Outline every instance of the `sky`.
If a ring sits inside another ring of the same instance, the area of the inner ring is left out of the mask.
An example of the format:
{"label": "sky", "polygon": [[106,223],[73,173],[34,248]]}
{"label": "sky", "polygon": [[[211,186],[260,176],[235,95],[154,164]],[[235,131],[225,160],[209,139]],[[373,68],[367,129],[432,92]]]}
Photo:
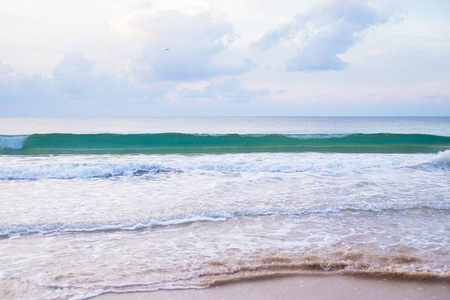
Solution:
{"label": "sky", "polygon": [[0,0],[0,117],[144,117],[167,116],[450,116],[450,0],[347,0],[226,0],[125,0]]}

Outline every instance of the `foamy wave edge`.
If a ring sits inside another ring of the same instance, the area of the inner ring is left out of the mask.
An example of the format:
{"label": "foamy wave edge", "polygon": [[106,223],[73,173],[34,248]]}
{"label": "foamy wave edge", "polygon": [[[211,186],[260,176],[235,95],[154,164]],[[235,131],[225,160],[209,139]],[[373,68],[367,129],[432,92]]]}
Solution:
{"label": "foamy wave edge", "polygon": [[155,174],[159,172],[167,172],[172,170],[157,164],[148,164],[136,162],[137,163],[131,162],[129,163],[78,163],[42,164],[30,163],[30,164],[14,166],[14,165],[9,166],[5,164],[0,171],[0,180],[29,180],[52,179],[73,179],[77,178],[81,179],[98,178],[107,178],[121,176],[140,176],[146,174]]}
{"label": "foamy wave edge", "polygon": [[0,136],[0,149],[8,149],[17,150],[22,149],[24,143],[28,137],[27,135],[22,135],[24,136]]}
{"label": "foamy wave edge", "polygon": [[430,160],[430,163],[439,164],[445,164],[450,165],[450,150],[445,150],[447,151],[442,151],[437,154],[434,158]]}
{"label": "foamy wave edge", "polygon": [[51,224],[45,224],[15,225],[0,227],[0,239],[15,236],[38,234],[67,233],[91,233],[98,232],[131,231],[148,230],[171,226],[186,225],[202,222],[221,222],[236,218],[245,217],[278,216],[283,216],[329,215],[342,213],[371,212],[405,211],[412,210],[432,210],[445,211],[450,210],[450,205],[431,206],[419,205],[420,206],[400,207],[390,207],[386,206],[370,207],[359,207],[355,206],[343,207],[330,207],[322,209],[313,209],[302,211],[261,211],[257,212],[247,211],[237,211],[218,213],[203,213],[195,215],[187,215],[173,218],[157,219],[133,222],[113,223],[115,224],[99,223],[81,224],[71,223],[63,225],[55,223]]}
{"label": "foamy wave edge", "polygon": [[145,283],[138,283],[123,285],[109,286],[105,289],[85,296],[79,296],[72,299],[90,299],[94,297],[106,294],[119,294],[139,292],[150,292],[168,290],[178,290],[201,289],[233,283],[248,281],[273,279],[290,276],[344,276],[385,279],[397,280],[420,281],[439,282],[446,283],[450,283],[450,274],[437,272],[423,271],[412,271],[412,272],[388,269],[374,269],[369,266],[357,266],[354,262],[346,261],[304,261],[306,262],[292,264],[286,263],[282,263],[268,264],[256,266],[246,266],[223,272],[213,273],[200,273],[189,278],[183,277],[165,281],[160,281]]}
{"label": "foamy wave edge", "polygon": [[[314,171],[350,169],[367,169],[400,168],[404,167],[434,169],[450,169],[450,149],[433,155],[425,160],[410,160],[406,155],[404,160],[392,160],[384,161],[378,159],[374,161],[363,159],[355,160],[354,156],[352,160],[344,160],[338,158],[334,160],[323,160],[321,156],[316,156],[307,160],[294,161],[287,159],[284,155],[265,157],[258,155],[253,156],[243,155],[213,155],[206,157],[197,155],[195,160],[187,159],[178,155],[162,157],[158,156],[126,156],[126,161],[120,162],[103,161],[89,162],[88,156],[81,156],[77,158],[78,162],[65,162],[55,163],[48,160],[43,163],[34,161],[26,162],[18,161],[3,163],[0,172],[0,180],[30,180],[53,179],[72,179],[107,178],[125,176],[138,176],[147,175],[152,176],[161,173],[184,171],[241,172],[295,173]],[[115,156],[102,156],[101,159],[107,159]]]}

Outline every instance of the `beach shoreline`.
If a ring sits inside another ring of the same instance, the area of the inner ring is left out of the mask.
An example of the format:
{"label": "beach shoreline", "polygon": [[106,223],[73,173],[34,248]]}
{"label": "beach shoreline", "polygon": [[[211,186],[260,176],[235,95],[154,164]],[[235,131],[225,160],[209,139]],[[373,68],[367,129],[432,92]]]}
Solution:
{"label": "beach shoreline", "polygon": [[0,299],[181,299],[434,299],[450,299],[449,227],[450,118],[332,117],[304,118],[225,118],[180,119],[162,118],[18,119],[0,120],[0,201],[2,205],[0,228]]}
{"label": "beach shoreline", "polygon": [[156,300],[169,299],[173,300],[184,299],[243,299],[247,300],[258,299],[364,299],[372,300],[381,299],[387,300],[402,299],[450,299],[450,285],[448,281],[392,279],[362,276],[336,275],[317,275],[294,275],[256,278],[219,282],[207,288],[195,289],[180,289],[162,290],[147,292],[108,293],[92,298],[96,300],[138,300],[147,299]]}

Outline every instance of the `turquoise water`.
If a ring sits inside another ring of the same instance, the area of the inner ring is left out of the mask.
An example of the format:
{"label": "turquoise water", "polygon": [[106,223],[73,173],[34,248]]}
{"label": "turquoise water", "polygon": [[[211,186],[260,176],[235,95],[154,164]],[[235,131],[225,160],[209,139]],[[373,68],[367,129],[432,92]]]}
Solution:
{"label": "turquoise water", "polygon": [[263,135],[259,134],[221,134],[217,135],[203,134],[163,133],[153,134],[35,134],[28,136],[0,136],[0,154],[40,155],[53,154],[160,154],[209,153],[213,154],[228,153],[277,152],[327,152],[350,153],[435,153],[450,148],[450,137],[420,134],[314,134],[292,134],[288,135],[274,134]]}
{"label": "turquoise water", "polygon": [[214,281],[283,273],[335,272],[377,274],[401,277],[426,277],[433,280],[450,280],[450,228],[450,118],[446,117],[307,118],[191,118],[105,119],[101,118],[37,119],[0,119],[0,257],[0,299],[81,299],[108,292],[207,287]]}

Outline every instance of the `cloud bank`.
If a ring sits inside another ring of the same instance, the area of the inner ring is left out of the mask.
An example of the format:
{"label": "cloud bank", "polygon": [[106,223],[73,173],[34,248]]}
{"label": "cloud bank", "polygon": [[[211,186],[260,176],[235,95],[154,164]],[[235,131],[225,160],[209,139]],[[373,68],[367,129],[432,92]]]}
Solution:
{"label": "cloud bank", "polygon": [[269,95],[270,93],[269,89],[266,88],[258,90],[251,90],[247,89],[239,79],[233,77],[218,81],[214,81],[207,86],[200,90],[184,89],[178,94],[182,97],[187,98],[199,98],[214,99],[214,101],[225,101],[235,103],[240,103],[249,102],[260,97]]}
{"label": "cloud bank", "polygon": [[[0,62],[0,105],[12,104],[19,105],[45,105],[71,103],[77,103],[86,107],[102,105],[119,105],[159,104],[170,103],[170,95],[174,95],[176,99],[188,99],[192,102],[197,102],[198,99],[207,99],[212,102],[228,101],[234,103],[248,102],[258,97],[268,95],[269,89],[255,90],[248,90],[241,81],[235,77],[227,77],[204,81],[208,84],[202,89],[184,89],[180,90],[176,88],[178,84],[195,80],[196,76],[186,78],[186,80],[167,80],[163,79],[141,82],[135,78],[133,71],[125,73],[121,76],[116,76],[96,70],[96,62],[89,59],[80,53],[71,53],[64,56],[60,62],[53,69],[51,77],[36,75],[25,75],[11,66]],[[174,67],[173,72],[177,71],[179,67]],[[249,69],[251,64],[247,62]]]}
{"label": "cloud bank", "polygon": [[[51,78],[39,75],[28,75],[21,73],[10,65],[6,65],[0,62],[0,101],[4,103],[10,103],[15,102],[19,103],[42,102],[54,102],[75,101],[79,102],[96,101],[108,102],[115,101],[127,101],[131,99],[148,98],[152,91],[153,86],[143,86],[133,82],[127,77],[119,77],[97,71],[95,67],[95,63],[79,53],[72,53],[67,55],[54,67]],[[154,95],[160,95],[155,88]],[[168,92],[165,89],[163,93]]]}
{"label": "cloud bank", "polygon": [[253,48],[264,50],[268,50],[285,42],[289,42],[295,44],[298,49],[296,54],[293,58],[286,62],[286,69],[289,71],[308,71],[341,70],[345,68],[347,63],[341,60],[337,55],[345,53],[351,47],[361,39],[365,30],[373,26],[388,22],[390,14],[370,7],[362,1],[353,1],[339,0],[337,1],[328,1],[313,7],[304,14],[300,13],[295,16],[292,20],[272,30],[267,32],[257,41],[251,44]]}
{"label": "cloud bank", "polygon": [[247,69],[244,65],[240,66],[220,65],[214,61],[214,57],[226,49],[233,40],[233,27],[228,23],[218,18],[214,18],[208,11],[189,16],[177,11],[160,11],[155,13],[143,13],[133,14],[127,21],[128,31],[138,35],[142,41],[142,52],[130,61],[130,71],[138,76],[141,82],[147,82],[167,80],[176,81],[184,81],[208,79],[224,75],[230,75],[242,73]]}
{"label": "cloud bank", "polygon": [[19,73],[11,66],[0,62],[0,103],[9,103],[18,101],[25,102],[40,99],[45,99],[51,93],[52,85],[51,80],[39,75],[35,75],[31,76]]}

